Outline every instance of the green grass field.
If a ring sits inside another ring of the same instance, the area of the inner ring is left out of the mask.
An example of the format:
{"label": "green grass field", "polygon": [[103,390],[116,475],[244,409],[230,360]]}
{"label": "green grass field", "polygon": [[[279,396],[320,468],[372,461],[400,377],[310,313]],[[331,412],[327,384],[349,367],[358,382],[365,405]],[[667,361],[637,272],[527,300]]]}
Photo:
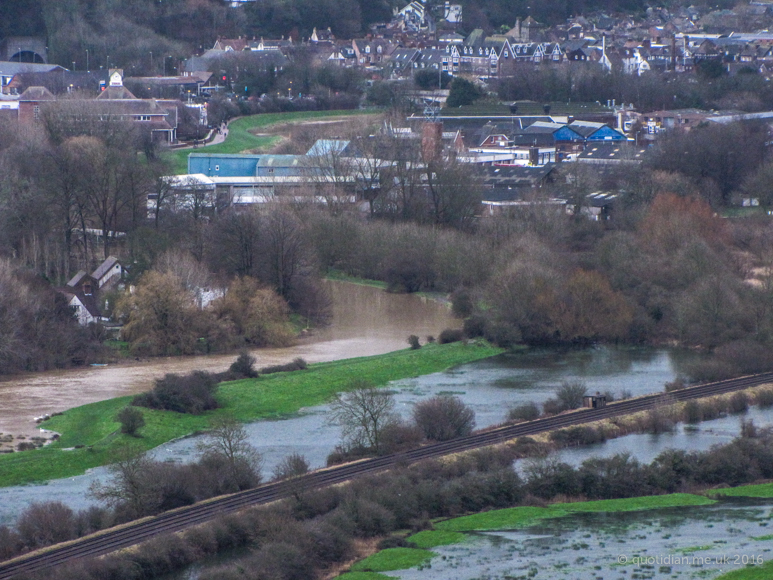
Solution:
{"label": "green grass field", "polygon": [[419,565],[432,558],[435,554],[428,550],[409,548],[389,548],[380,551],[358,562],[352,566],[352,571],[371,572],[380,572],[407,569]]}
{"label": "green grass field", "polygon": [[230,154],[264,151],[273,146],[281,137],[274,135],[254,135],[259,130],[265,130],[272,126],[328,117],[351,116],[377,113],[372,109],[364,110],[326,111],[314,111],[261,114],[238,118],[230,123],[228,127],[228,134],[224,142],[194,149],[184,149],[168,152],[163,158],[169,163],[171,174],[187,174],[187,161],[189,153]]}
{"label": "green grass field", "polygon": [[749,567],[733,571],[715,578],[715,580],[771,580],[773,577],[773,561],[769,561],[764,564],[759,566]]}
{"label": "green grass field", "polygon": [[352,572],[348,572],[338,576],[335,580],[394,580],[393,576],[389,576],[382,574],[374,572],[365,572],[356,571]]}
{"label": "green grass field", "polygon": [[768,484],[745,485],[732,488],[724,488],[716,490],[709,490],[705,493],[708,495],[735,497],[745,497],[768,498],[773,497],[773,483],[766,483]]}
{"label": "green grass field", "polygon": [[504,351],[484,343],[454,343],[445,345],[427,345],[418,350],[407,349],[386,354],[311,365],[307,370],[269,375],[222,384],[217,395],[222,408],[199,416],[142,408],[147,425],[141,429],[142,438],[134,438],[118,433],[119,425],[114,419],[119,410],[130,403],[132,397],[121,397],[73,408],[43,424],[45,428],[62,434],[59,441],[39,450],[14,453],[0,456],[0,487],[72,476],[83,473],[86,469],[110,463],[120,449],[129,446],[147,450],[168,441],[206,429],[212,416],[228,414],[241,421],[290,416],[301,408],[321,404],[338,392],[344,391],[353,379],[367,379],[380,386],[392,381],[441,371],[457,365],[496,355]]}
{"label": "green grass field", "polygon": [[448,545],[462,542],[467,536],[460,532],[436,530],[425,530],[409,536],[406,540],[416,545],[416,547],[423,549],[429,549],[434,547]]}
{"label": "green grass field", "polygon": [[[487,530],[523,528],[544,519],[561,517],[580,512],[613,512],[636,511],[663,508],[708,505],[716,502],[705,497],[691,494],[678,493],[666,495],[569,503],[560,503],[542,507],[526,506],[489,511],[451,519],[437,523],[434,530],[423,531],[408,537],[419,549],[413,550],[403,548],[383,550],[355,564],[352,570],[381,572],[409,568],[423,563],[434,554],[426,549],[462,542],[467,536],[462,532]],[[721,580],[760,580],[772,576],[750,576],[728,577],[722,576]],[[336,580],[358,580],[348,575],[341,575]],[[419,553],[430,554],[421,559]]]}
{"label": "green grass field", "polygon": [[614,512],[635,511],[662,508],[708,505],[716,502],[702,496],[690,494],[670,494],[665,495],[570,503],[553,504],[543,508],[527,506],[495,510],[447,520],[436,525],[437,530],[459,532],[480,530],[513,529],[525,527],[544,519],[561,517],[578,512]]}

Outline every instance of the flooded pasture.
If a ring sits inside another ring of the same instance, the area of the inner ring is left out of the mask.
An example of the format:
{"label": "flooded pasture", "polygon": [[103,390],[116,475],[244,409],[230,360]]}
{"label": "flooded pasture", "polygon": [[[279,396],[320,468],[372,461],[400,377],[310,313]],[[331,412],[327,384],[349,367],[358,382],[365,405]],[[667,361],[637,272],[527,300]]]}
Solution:
{"label": "flooded pasture", "polygon": [[616,513],[584,513],[548,520],[526,529],[468,533],[466,540],[459,544],[433,548],[437,556],[419,568],[383,573],[388,576],[405,580],[503,580],[510,579],[553,580],[577,580],[666,579],[683,580],[710,579],[748,564],[766,562],[773,558],[771,527],[773,520],[773,501],[734,499],[721,501],[716,505]]}
{"label": "flooded pasture", "polygon": [[[389,386],[396,393],[397,409],[403,417],[409,417],[416,402],[438,394],[455,394],[475,411],[478,429],[503,422],[508,408],[528,400],[541,402],[550,397],[562,380],[584,380],[592,390],[628,389],[638,394],[660,390],[679,373],[679,361],[683,360],[682,353],[657,350],[600,347],[582,351],[540,351],[503,355],[465,365],[443,372],[395,382]],[[304,455],[312,467],[324,467],[328,455],[340,440],[340,428],[326,421],[328,406],[324,405],[301,410],[297,415],[283,419],[259,421],[246,425],[251,442],[264,457],[264,474],[269,475],[284,457],[294,452]],[[12,522],[25,507],[35,501],[59,500],[76,509],[86,507],[91,501],[84,495],[91,481],[107,477],[107,468],[96,468],[82,476],[52,481],[45,484],[0,488],[0,524]],[[156,459],[185,462],[196,461],[198,437],[191,437],[165,443],[151,452]],[[616,444],[616,449],[634,449],[625,443],[610,441],[607,445]]]}

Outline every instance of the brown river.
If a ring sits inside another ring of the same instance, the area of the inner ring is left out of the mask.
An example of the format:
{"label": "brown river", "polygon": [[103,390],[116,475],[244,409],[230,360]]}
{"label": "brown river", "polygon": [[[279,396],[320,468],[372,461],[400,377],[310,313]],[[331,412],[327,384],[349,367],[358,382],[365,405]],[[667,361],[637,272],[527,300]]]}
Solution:
{"label": "brown river", "polygon": [[[407,347],[407,337],[412,334],[418,335],[423,343],[428,335],[436,336],[445,328],[459,326],[460,322],[453,318],[448,307],[436,301],[413,295],[389,294],[377,288],[329,280],[328,285],[333,303],[333,313],[331,324],[298,341],[297,345],[286,348],[260,349],[253,351],[258,367],[287,362],[300,356],[308,362],[319,362],[386,353]],[[193,370],[224,371],[234,362],[235,354],[152,359],[146,362],[129,362],[105,366],[27,374],[0,379],[0,433],[29,436],[39,434],[34,417],[61,411],[83,404],[141,392],[150,388],[153,380],[167,373],[185,373]]]}

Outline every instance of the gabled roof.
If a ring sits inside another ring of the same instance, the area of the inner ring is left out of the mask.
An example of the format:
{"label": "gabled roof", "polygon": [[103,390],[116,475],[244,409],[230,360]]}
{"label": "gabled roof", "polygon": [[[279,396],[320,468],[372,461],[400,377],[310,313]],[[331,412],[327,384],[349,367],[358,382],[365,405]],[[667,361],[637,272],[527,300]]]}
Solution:
{"label": "gabled roof", "polygon": [[31,86],[25,90],[19,98],[19,102],[30,101],[52,101],[57,99],[49,90],[44,87],[38,86]]}
{"label": "gabled roof", "polygon": [[351,142],[347,140],[336,140],[318,139],[306,154],[308,156],[324,156],[332,154],[345,154]]}
{"label": "gabled roof", "polygon": [[538,121],[533,123],[524,129],[523,133],[528,134],[535,133],[542,133],[551,134],[561,128],[565,126],[564,124],[548,122]]}
{"label": "gabled roof", "polygon": [[117,264],[120,264],[119,259],[113,256],[109,256],[92,274],[92,277],[98,281],[111,269]]}
{"label": "gabled roof", "polygon": [[58,288],[57,291],[64,295],[70,303],[75,297],[80,302],[89,314],[94,318],[100,318],[101,314],[97,306],[95,298],[93,295],[85,295],[82,290],[67,287],[65,288]]}
{"label": "gabled roof", "polygon": [[135,100],[138,98],[124,86],[107,86],[97,97],[98,100]]}
{"label": "gabled roof", "polygon": [[485,32],[481,29],[474,29],[468,36],[463,43],[467,46],[471,46],[476,47],[481,46],[485,40]]}
{"label": "gabled roof", "polygon": [[588,137],[600,129],[605,126],[605,124],[596,122],[584,121],[574,121],[567,126],[584,137]]}
{"label": "gabled roof", "polygon": [[82,282],[83,278],[88,276],[84,270],[80,270],[65,284],[69,287],[74,288],[78,286]]}

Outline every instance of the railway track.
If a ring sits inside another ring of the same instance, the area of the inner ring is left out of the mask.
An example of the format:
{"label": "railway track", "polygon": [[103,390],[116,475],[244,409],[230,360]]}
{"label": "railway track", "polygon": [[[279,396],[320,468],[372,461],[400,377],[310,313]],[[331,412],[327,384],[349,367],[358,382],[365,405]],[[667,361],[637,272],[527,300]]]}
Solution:
{"label": "railway track", "polygon": [[496,444],[515,438],[597,421],[647,410],[659,404],[677,402],[726,393],[773,382],[773,372],[689,387],[667,394],[655,394],[610,404],[602,409],[584,409],[576,412],[493,429],[451,441],[427,445],[407,452],[371,459],[313,472],[291,481],[269,483],[250,490],[218,498],[168,512],[148,520],[129,524],[119,529],[109,530],[65,544],[52,547],[43,553],[31,554],[0,564],[0,580],[8,579],[18,574],[39,571],[76,559],[102,555],[131,546],[160,534],[178,531],[251,506],[263,504],[287,497],[301,486],[306,490],[344,482],[356,477],[385,470],[398,465],[406,465],[420,461]]}

